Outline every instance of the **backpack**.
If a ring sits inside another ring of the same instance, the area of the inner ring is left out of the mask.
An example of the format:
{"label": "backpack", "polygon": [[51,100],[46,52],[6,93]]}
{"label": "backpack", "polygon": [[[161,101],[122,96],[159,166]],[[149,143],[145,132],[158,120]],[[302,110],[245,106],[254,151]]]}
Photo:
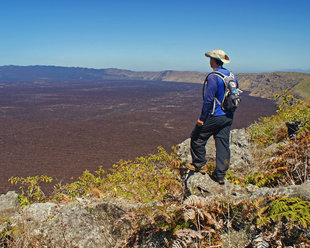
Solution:
{"label": "backpack", "polygon": [[230,73],[229,77],[220,72],[216,71],[215,71],[208,74],[204,82],[203,89],[203,98],[204,100],[205,85],[207,81],[208,76],[211,74],[215,74],[219,76],[223,79],[224,83],[224,95],[223,100],[221,103],[216,97],[215,99],[219,104],[221,107],[223,111],[235,111],[241,101],[240,94],[242,91],[238,88],[234,78],[234,76],[230,71]]}

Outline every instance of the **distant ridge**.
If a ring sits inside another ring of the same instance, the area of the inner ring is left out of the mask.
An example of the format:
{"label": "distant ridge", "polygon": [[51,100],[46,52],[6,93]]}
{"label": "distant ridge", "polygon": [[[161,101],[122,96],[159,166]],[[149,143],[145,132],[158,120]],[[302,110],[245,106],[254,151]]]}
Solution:
{"label": "distant ridge", "polygon": [[[30,66],[21,66],[9,65],[7,66],[0,66],[0,84],[37,82],[35,83],[51,83],[59,81],[64,82],[94,81],[111,80],[142,80],[165,81],[181,82],[202,83],[207,73],[191,71],[179,71],[169,70],[156,72],[144,71],[134,71],[114,68],[100,69],[96,69],[77,67],[45,66],[38,65]],[[251,95],[266,98],[272,99],[274,94],[282,93],[286,88],[291,88],[294,95],[298,97],[305,98],[310,97],[310,74],[295,72],[273,72],[269,73],[241,73],[237,75],[241,89],[250,91]]]}
{"label": "distant ridge", "polygon": [[123,79],[134,80],[148,80],[165,81],[188,82],[200,82],[203,78],[205,74],[204,73],[189,71],[172,71],[172,70],[156,72],[141,72],[119,69],[114,68],[102,69],[96,69],[77,67],[46,66],[35,65],[33,66],[20,66],[10,65],[8,66],[0,66],[0,82],[31,82],[39,80],[46,81],[65,80],[72,81],[81,80],[85,81],[90,80],[99,80],[112,79],[119,80]]}
{"label": "distant ridge", "polygon": [[306,70],[300,69],[286,69],[282,71],[287,72],[293,72],[306,73],[310,74],[310,69]]}

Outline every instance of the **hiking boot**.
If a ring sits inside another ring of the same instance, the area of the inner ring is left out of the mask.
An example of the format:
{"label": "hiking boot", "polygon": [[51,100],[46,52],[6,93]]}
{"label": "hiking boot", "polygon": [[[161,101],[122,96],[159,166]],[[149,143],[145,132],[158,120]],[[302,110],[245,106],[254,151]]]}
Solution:
{"label": "hiking boot", "polygon": [[194,165],[192,164],[187,164],[187,167],[190,171],[199,172],[202,174],[206,174],[208,171],[208,169],[206,165],[198,168]]}
{"label": "hiking boot", "polygon": [[199,167],[199,172],[203,174],[205,174],[209,172],[209,169],[207,165],[202,166],[200,169]]}
{"label": "hiking boot", "polygon": [[209,175],[212,180],[220,184],[220,185],[224,185],[225,183],[224,179],[220,179],[215,175],[217,174],[211,173],[213,174]]}
{"label": "hiking boot", "polygon": [[225,183],[226,182],[222,179],[218,179],[218,183],[221,185],[224,185]]}
{"label": "hiking boot", "polygon": [[186,164],[187,169],[191,171],[198,172],[199,170],[197,167],[190,163],[188,164]]}

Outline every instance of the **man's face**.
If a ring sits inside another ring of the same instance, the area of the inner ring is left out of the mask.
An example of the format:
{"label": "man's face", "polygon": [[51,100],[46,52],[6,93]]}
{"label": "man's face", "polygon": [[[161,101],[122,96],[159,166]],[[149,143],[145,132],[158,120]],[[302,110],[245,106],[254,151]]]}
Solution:
{"label": "man's face", "polygon": [[213,70],[214,69],[215,63],[215,62],[214,58],[210,58],[210,66]]}

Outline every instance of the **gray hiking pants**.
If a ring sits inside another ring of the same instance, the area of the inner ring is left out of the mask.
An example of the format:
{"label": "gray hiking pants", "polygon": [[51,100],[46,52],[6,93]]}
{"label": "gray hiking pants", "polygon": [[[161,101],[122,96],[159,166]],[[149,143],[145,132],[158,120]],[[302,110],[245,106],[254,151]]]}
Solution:
{"label": "gray hiking pants", "polygon": [[228,116],[224,115],[222,116],[208,116],[203,126],[200,127],[196,125],[193,130],[191,136],[191,148],[192,164],[198,169],[202,167],[207,163],[206,156],[206,151],[205,146],[209,138],[213,135],[215,140],[216,150],[216,168],[214,172],[215,176],[219,179],[224,179],[226,172],[229,168],[230,154],[229,142],[230,134],[230,130],[233,120],[233,116]]}

